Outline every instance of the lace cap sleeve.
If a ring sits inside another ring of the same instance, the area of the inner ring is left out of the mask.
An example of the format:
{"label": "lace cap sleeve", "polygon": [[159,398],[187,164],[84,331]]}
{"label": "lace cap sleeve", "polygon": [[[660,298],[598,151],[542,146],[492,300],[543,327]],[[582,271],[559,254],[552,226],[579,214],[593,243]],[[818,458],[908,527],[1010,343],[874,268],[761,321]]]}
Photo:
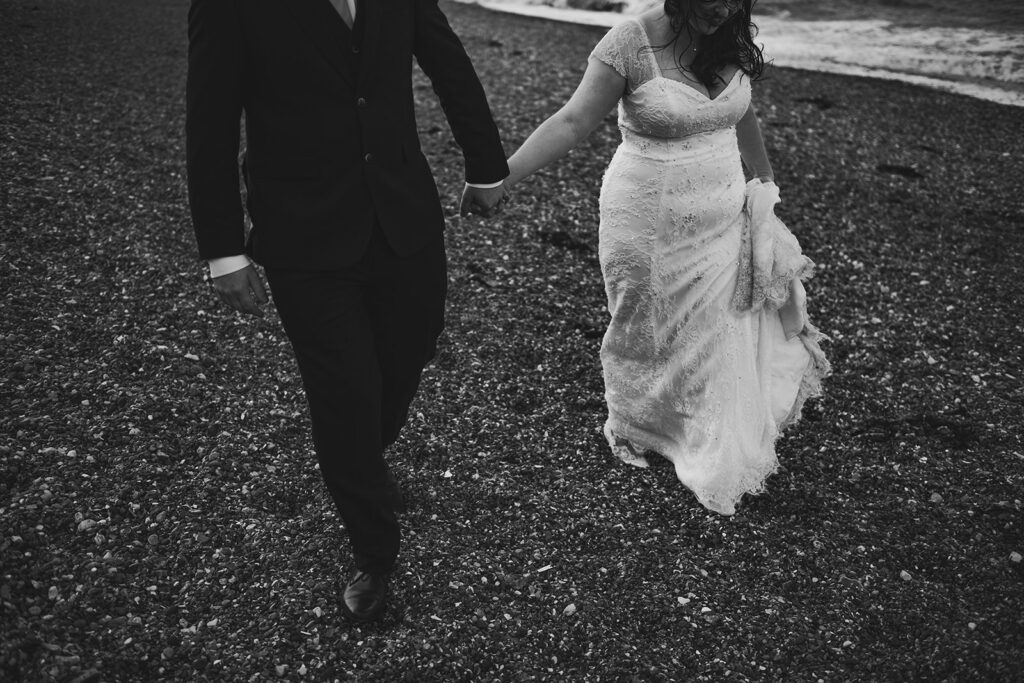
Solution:
{"label": "lace cap sleeve", "polygon": [[608,65],[626,79],[630,91],[652,78],[649,47],[641,25],[636,20],[626,20],[611,28],[591,52],[590,59],[596,59]]}

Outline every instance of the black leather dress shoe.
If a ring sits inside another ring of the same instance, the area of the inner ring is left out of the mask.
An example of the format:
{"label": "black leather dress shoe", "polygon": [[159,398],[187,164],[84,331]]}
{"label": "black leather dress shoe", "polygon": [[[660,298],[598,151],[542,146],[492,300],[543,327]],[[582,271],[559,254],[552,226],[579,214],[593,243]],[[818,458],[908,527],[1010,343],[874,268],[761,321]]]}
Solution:
{"label": "black leather dress shoe", "polygon": [[343,596],[343,608],[348,617],[355,621],[366,622],[376,619],[383,613],[386,601],[387,591],[387,583],[385,575],[369,573],[357,570],[350,578],[346,585]]}

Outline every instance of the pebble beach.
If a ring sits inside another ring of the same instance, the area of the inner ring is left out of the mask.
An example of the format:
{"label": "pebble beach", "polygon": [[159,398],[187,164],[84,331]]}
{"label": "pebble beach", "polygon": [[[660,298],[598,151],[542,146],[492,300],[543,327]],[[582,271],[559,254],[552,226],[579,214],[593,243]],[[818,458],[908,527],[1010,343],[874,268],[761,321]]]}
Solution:
{"label": "pebble beach", "polygon": [[[448,220],[450,295],[439,355],[425,375],[404,434],[388,455],[409,507],[392,605],[377,625],[349,625],[339,605],[348,549],[315,465],[299,377],[277,315],[243,319],[226,310],[203,281],[186,204],[183,133],[187,3],[176,0],[16,0],[0,3],[0,490],[0,679],[7,681],[769,681],[1016,680],[1024,650],[1024,416],[1024,333],[1018,308],[1024,299],[1024,144],[1020,108],[902,82],[774,66],[754,91],[782,197],[779,213],[820,269],[807,290],[834,369],[824,396],[779,444],[780,470],[729,519],[704,511],[667,467],[637,470],[614,460],[600,432],[605,416],[598,350],[608,317],[597,255],[597,198],[602,174],[621,137],[613,114],[567,158],[517,186],[514,201],[497,221],[457,217],[464,162],[426,77],[416,72],[415,99],[423,149],[435,172]],[[441,0],[475,64],[509,153],[572,93],[603,28],[504,13]]]}

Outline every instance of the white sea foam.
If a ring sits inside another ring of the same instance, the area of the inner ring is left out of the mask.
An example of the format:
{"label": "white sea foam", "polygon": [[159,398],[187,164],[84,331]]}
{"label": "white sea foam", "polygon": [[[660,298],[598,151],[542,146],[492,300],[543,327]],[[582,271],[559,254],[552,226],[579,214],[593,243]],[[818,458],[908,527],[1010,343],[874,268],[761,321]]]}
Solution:
{"label": "white sea foam", "polygon": [[[765,56],[777,65],[824,72],[873,77],[907,82],[1015,106],[1024,106],[1024,33],[947,27],[908,28],[877,20],[811,21],[774,16],[756,16],[760,31],[757,40],[764,44]],[[492,9],[574,23],[609,26],[623,20],[625,15],[530,4],[529,0],[461,0]],[[629,0],[629,7],[641,7],[650,0]]]}

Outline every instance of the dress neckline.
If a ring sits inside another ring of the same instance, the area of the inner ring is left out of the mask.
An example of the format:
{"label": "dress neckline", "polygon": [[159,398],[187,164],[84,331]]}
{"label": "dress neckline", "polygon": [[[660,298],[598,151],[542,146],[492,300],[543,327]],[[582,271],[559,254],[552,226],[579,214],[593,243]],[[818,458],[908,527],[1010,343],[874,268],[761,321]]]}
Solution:
{"label": "dress neckline", "polygon": [[[725,86],[714,98],[684,81],[666,76],[659,63],[656,56],[652,52],[651,56],[656,74],[655,78],[661,79],[678,84],[690,92],[698,96],[708,102],[714,102],[724,96],[731,87],[737,80],[737,76],[742,73],[742,69],[737,69],[726,83]],[[647,46],[653,50],[653,45],[645,27],[639,18],[633,16],[632,21],[636,23],[642,33]]]}

